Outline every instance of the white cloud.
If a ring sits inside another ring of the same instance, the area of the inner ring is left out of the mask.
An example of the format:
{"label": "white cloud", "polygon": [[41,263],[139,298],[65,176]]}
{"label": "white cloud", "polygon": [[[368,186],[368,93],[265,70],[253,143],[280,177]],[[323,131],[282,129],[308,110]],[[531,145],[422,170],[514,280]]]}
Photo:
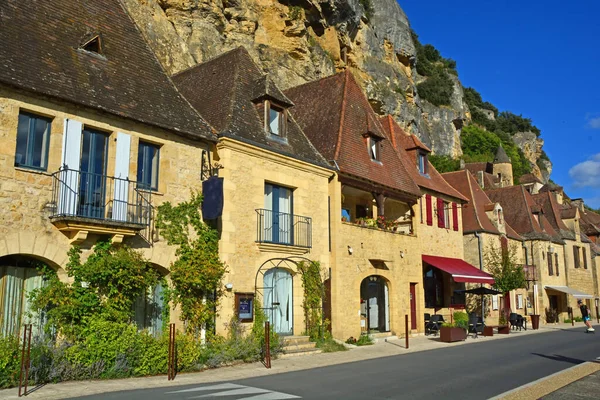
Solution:
{"label": "white cloud", "polygon": [[595,117],[593,118],[588,118],[587,125],[588,128],[595,129],[600,129],[600,117]]}
{"label": "white cloud", "polygon": [[[576,187],[589,187],[600,188],[600,152],[589,159],[589,160],[577,164],[570,168],[569,175],[573,181],[573,185]],[[600,117],[599,122],[600,124]]]}

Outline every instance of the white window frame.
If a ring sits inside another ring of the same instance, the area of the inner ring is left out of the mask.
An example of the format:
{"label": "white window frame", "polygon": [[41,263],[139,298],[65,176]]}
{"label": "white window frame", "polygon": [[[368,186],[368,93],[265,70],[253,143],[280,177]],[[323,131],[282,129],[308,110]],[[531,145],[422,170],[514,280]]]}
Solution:
{"label": "white window frame", "polygon": [[451,227],[450,224],[451,224],[450,217],[450,207],[451,207],[449,202],[444,201],[444,206],[443,210],[444,216],[444,227],[447,228],[447,229]]}
{"label": "white window frame", "polygon": [[369,136],[368,140],[369,152],[369,153],[371,160],[380,162],[380,153],[379,142],[381,141],[373,136]]}
{"label": "white window frame", "polygon": [[498,310],[498,295],[492,295],[492,310]]}
{"label": "white window frame", "polygon": [[418,150],[417,155],[417,168],[419,172],[420,173],[424,175],[428,175],[427,166],[427,155],[423,152]]}

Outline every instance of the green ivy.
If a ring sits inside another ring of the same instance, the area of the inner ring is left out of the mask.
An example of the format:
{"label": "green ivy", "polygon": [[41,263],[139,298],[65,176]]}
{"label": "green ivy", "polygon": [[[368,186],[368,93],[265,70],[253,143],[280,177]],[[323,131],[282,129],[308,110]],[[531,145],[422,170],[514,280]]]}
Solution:
{"label": "green ivy", "polygon": [[325,294],[325,289],[321,277],[321,273],[320,262],[299,262],[298,269],[301,273],[302,283],[304,294],[303,302],[302,304],[308,333],[311,339],[315,340],[323,335],[323,324],[322,305]]}
{"label": "green ivy", "polygon": [[55,332],[72,339],[85,332],[91,322],[96,319],[125,323],[131,322],[134,312],[133,304],[139,296],[144,295],[147,289],[156,285],[159,280],[159,274],[140,253],[124,245],[113,244],[108,241],[100,241],[94,247],[92,253],[85,262],[81,262],[81,249],[74,245],[68,252],[69,259],[66,268],[67,272],[73,283],[62,282],[53,270],[45,266],[40,267],[46,283],[39,289],[34,290],[31,295],[33,309],[46,312],[48,322],[45,327],[46,332]]}
{"label": "green ivy", "polygon": [[195,334],[205,327],[209,332],[216,315],[216,310],[222,289],[221,281],[226,271],[226,265],[219,259],[218,248],[218,231],[202,221],[200,210],[203,195],[192,191],[190,200],[173,206],[170,202],[166,202],[157,207],[157,221],[156,226],[169,245],[176,246],[176,260],[172,263],[170,275],[172,286],[169,290],[169,295],[174,305],[181,305],[181,319],[186,322],[186,328]]}

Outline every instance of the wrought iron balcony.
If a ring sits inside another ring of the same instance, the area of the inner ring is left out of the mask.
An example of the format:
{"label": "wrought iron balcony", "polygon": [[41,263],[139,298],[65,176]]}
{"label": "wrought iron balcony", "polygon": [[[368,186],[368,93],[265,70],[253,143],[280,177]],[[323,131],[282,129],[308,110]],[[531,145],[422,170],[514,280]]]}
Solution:
{"label": "wrought iron balcony", "polygon": [[93,228],[94,226],[108,228],[105,233],[111,233],[110,227],[116,233],[124,235],[132,235],[137,233],[149,242],[153,231],[154,211],[151,201],[151,192],[140,186],[134,181],[104,175],[69,169],[62,169],[52,174],[53,179],[52,202],[54,208],[50,216],[51,220],[62,230],[68,231],[79,230],[87,230],[86,226],[92,227],[89,231],[102,232],[102,228]]}
{"label": "wrought iron balcony", "polygon": [[257,209],[257,243],[267,243],[308,248],[312,248],[312,220],[310,217],[302,216],[286,213],[281,213],[266,209]]}

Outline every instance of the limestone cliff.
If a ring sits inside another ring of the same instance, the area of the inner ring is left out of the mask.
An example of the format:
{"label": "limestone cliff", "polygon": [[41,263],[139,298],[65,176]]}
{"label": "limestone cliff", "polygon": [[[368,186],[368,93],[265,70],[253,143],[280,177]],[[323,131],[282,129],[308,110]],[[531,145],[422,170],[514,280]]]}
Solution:
{"label": "limestone cliff", "polygon": [[209,59],[240,45],[245,46],[255,60],[284,89],[326,76],[345,68],[351,69],[363,87],[376,111],[382,114],[391,113],[406,130],[415,134],[436,153],[457,157],[461,155],[460,137],[461,127],[470,117],[468,108],[463,99],[462,87],[457,77],[453,76],[454,88],[450,107],[436,107],[420,98],[415,86],[424,79],[416,73],[416,51],[410,32],[409,20],[395,0],[121,0],[155,51],[164,68],[172,74]]}

